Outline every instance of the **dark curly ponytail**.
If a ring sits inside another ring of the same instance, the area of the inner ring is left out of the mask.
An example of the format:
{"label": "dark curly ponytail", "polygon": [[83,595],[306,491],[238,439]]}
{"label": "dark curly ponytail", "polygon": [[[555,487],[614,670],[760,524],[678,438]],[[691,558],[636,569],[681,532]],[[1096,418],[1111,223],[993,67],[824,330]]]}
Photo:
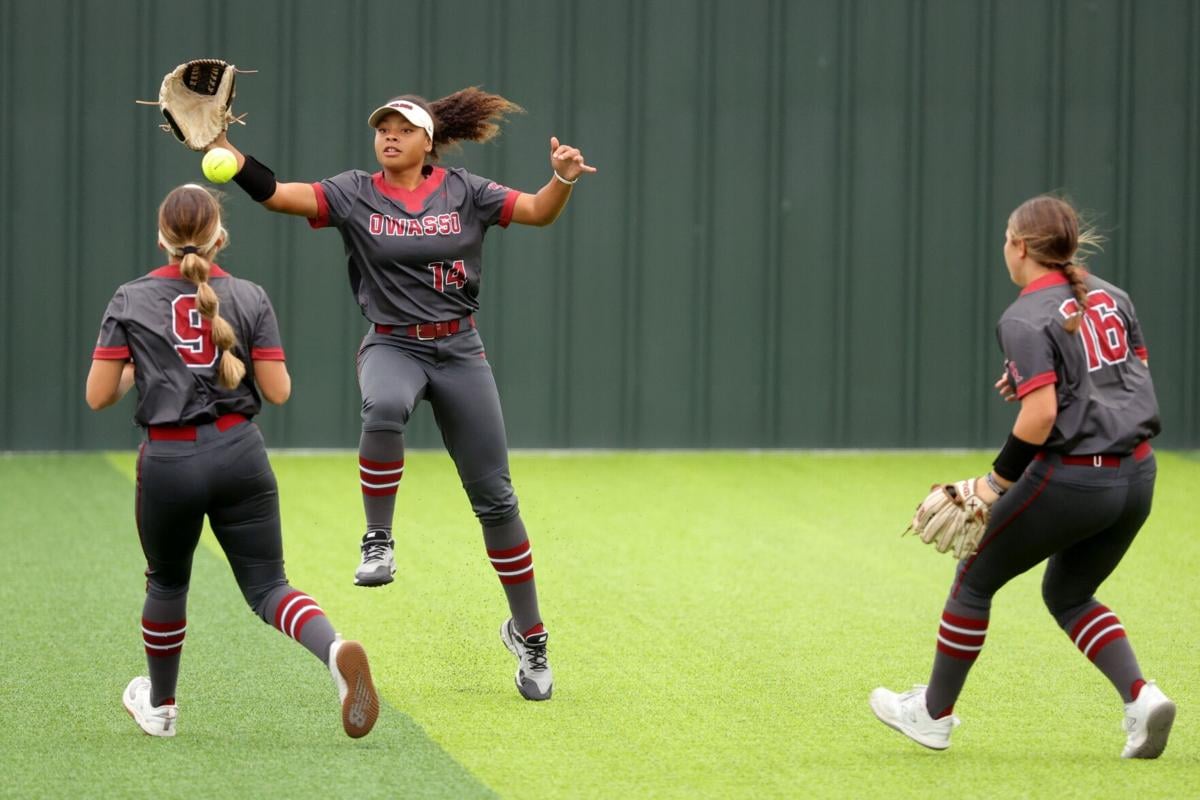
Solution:
{"label": "dark curly ponytail", "polygon": [[452,146],[461,141],[485,142],[495,137],[500,131],[500,126],[510,114],[523,113],[524,108],[499,95],[487,93],[476,87],[469,87],[432,102],[416,95],[404,95],[394,98],[388,102],[408,101],[422,108],[432,116],[434,128],[433,148],[429,155],[430,162],[439,160],[439,146]]}

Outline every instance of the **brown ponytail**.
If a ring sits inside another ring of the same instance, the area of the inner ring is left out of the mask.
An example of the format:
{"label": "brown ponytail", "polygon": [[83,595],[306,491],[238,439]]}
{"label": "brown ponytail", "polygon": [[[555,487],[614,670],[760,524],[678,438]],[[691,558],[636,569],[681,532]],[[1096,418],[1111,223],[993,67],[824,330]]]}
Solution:
{"label": "brown ponytail", "polygon": [[1087,295],[1088,291],[1085,279],[1086,272],[1080,264],[1068,263],[1062,267],[1078,306],[1078,311],[1063,322],[1063,328],[1069,333],[1074,333],[1078,331],[1085,311],[1087,307]]}
{"label": "brown ponytail", "polygon": [[1081,257],[1102,249],[1103,237],[1086,221],[1081,225],[1079,215],[1067,201],[1050,195],[1042,195],[1023,202],[1009,217],[1009,229],[1014,237],[1024,241],[1030,258],[1045,266],[1061,270],[1068,280],[1079,310],[1063,322],[1064,329],[1072,334],[1078,330],[1087,307],[1086,267]]}
{"label": "brown ponytail", "polygon": [[452,146],[461,141],[485,142],[495,137],[500,131],[500,125],[510,113],[523,113],[523,108],[499,95],[487,93],[476,87],[469,87],[432,102],[415,95],[405,95],[392,99],[408,101],[420,106],[431,115],[434,125],[433,148],[429,155],[430,160],[436,162],[439,158],[439,146]]}
{"label": "brown ponytail", "polygon": [[246,373],[245,363],[232,352],[237,343],[233,327],[219,315],[219,297],[208,282],[211,271],[211,258],[224,246],[227,235],[221,224],[220,207],[216,198],[205,189],[195,184],[188,184],[171,191],[159,208],[159,240],[172,256],[180,255],[180,274],[196,286],[197,309],[203,318],[210,321],[212,341],[221,353],[218,365],[218,382],[226,389],[236,388],[242,381]]}

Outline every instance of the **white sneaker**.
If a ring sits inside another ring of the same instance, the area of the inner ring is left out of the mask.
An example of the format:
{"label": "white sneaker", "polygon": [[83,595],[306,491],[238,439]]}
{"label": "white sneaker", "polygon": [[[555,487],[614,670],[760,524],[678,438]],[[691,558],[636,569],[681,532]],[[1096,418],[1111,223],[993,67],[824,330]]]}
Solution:
{"label": "white sneaker", "polygon": [[926,685],[915,685],[911,691],[899,694],[884,688],[877,688],[870,693],[869,703],[877,718],[885,724],[920,744],[934,750],[946,750],[950,745],[951,731],[961,723],[953,714],[934,720],[929,714],[925,702]]}
{"label": "white sneaker", "polygon": [[378,696],[372,681],[366,654],[361,644],[355,641],[343,641],[339,636],[330,646],[328,665],[339,693],[344,731],[352,738],[359,738],[368,734],[376,722],[379,712]]}
{"label": "white sneaker", "polygon": [[143,731],[149,735],[163,737],[174,737],[176,733],[176,723],[179,709],[174,705],[152,706],[150,701],[151,683],[148,677],[141,676],[133,678],[125,689],[122,699],[124,707]]}
{"label": "white sneaker", "polygon": [[1176,705],[1159,689],[1154,681],[1148,681],[1141,689],[1136,700],[1125,705],[1125,717],[1123,727],[1127,734],[1127,741],[1122,753],[1122,758],[1154,759],[1161,755],[1165,748],[1176,713]]}
{"label": "white sneaker", "polygon": [[512,620],[508,619],[502,625],[500,631],[500,639],[518,660],[515,682],[520,694],[528,700],[540,701],[550,699],[553,689],[553,673],[547,661],[546,648],[548,637],[546,632],[523,637],[513,627]]}
{"label": "white sneaker", "polygon": [[355,573],[355,585],[370,587],[381,586],[391,583],[396,570],[394,555],[394,541],[386,531],[374,530],[364,535],[361,545],[361,562]]}

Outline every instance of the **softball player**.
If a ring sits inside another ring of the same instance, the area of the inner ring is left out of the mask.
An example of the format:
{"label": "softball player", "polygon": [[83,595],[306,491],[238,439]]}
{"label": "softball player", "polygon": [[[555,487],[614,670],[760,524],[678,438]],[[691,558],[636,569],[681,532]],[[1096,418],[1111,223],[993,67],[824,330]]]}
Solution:
{"label": "softball player", "polygon": [[1041,195],[1022,204],[1009,217],[1003,254],[1012,279],[1022,290],[997,324],[998,339],[1006,360],[1005,373],[995,385],[1004,399],[1022,404],[1015,425],[991,472],[975,481],[975,491],[991,505],[988,527],[976,553],[960,561],[942,614],[930,684],[899,694],[878,687],[869,702],[879,720],[929,748],[945,749],[958,720],[952,713],[970,669],[984,646],[993,595],[1008,581],[1048,558],[1041,591],[1047,608],[1075,646],[1112,683],[1125,704],[1126,758],[1154,758],[1164,752],[1176,707],[1153,682],[1145,682],[1125,630],[1115,613],[1094,597],[1097,588],[1115,569],[1150,513],[1157,466],[1148,440],[1161,430],[1143,335],[1127,293],[1087,272],[1075,259],[1080,245],[1099,242],[1091,231],[1080,232],[1075,210],[1060,199]]}
{"label": "softball player", "polygon": [[150,677],[134,677],[124,692],[122,703],[144,732],[157,736],[175,736],[178,710],[175,698],[182,646],[187,629],[186,608],[192,560],[206,514],[248,604],[266,622],[303,645],[328,666],[338,689],[344,729],[352,738],[367,735],[377,718],[378,702],[363,646],[338,638],[321,608],[311,597],[289,585],[284,572],[277,488],[261,434],[251,419],[261,409],[260,392],[272,403],[283,404],[291,390],[272,304],[260,286],[235,278],[211,260],[228,240],[216,198],[200,186],[189,184],[170,191],[159,208],[159,245],[170,255],[170,263],[119,287],[106,310],[86,386],[87,403],[96,411],[115,403],[135,384],[138,397],[135,419],[147,433],[138,455],[136,509],[138,532],[147,561],[147,590],[141,626]]}
{"label": "softball player", "polygon": [[482,142],[494,137],[506,114],[520,109],[506,99],[469,88],[431,103],[411,94],[395,98],[369,114],[380,172],[351,170],[315,183],[279,183],[270,169],[233,148],[223,135],[214,144],[234,151],[240,168],[234,179],[254,199],[274,211],[307,217],[313,228],[337,228],[345,245],[352,291],[371,326],[359,351],[357,365],[363,405],[359,465],[366,526],[355,583],[366,587],[390,583],[396,570],[392,529],[395,498],[404,469],[404,430],[417,402],[429,400],[445,444],[482,528],[486,551],[505,592],[512,617],[501,624],[501,639],[517,659],[516,686],[524,698],[543,701],[551,696],[554,678],[546,657],[547,635],[538,606],[531,551],[510,478],[505,430],[495,380],[474,322],[482,274],[481,252],[484,235],[493,226],[551,224],[562,211],[580,174],[595,172],[576,148],[550,140],[551,179],[535,194],[521,193],[461,169],[436,167],[439,148],[464,140]]}

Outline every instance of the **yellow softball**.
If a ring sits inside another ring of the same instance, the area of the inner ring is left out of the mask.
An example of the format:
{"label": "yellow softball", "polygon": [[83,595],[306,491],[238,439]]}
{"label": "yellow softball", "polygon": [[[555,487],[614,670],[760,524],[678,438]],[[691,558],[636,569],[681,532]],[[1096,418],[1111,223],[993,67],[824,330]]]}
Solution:
{"label": "yellow softball", "polygon": [[218,147],[208,151],[202,159],[202,172],[211,183],[222,184],[231,180],[238,170],[237,160],[234,154],[227,149]]}

